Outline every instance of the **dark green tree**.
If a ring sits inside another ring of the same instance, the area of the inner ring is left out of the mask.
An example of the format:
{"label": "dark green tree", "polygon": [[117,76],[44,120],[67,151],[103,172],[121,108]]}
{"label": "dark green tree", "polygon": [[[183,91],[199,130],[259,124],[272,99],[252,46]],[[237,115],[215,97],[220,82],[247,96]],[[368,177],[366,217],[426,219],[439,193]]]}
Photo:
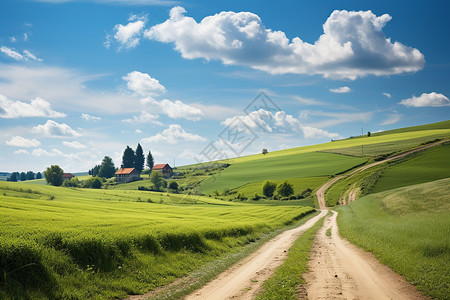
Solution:
{"label": "dark green tree", "polygon": [[98,174],[99,177],[108,178],[110,178],[114,176],[116,169],[112,159],[108,156],[105,156],[100,166]]}
{"label": "dark green tree", "polygon": [[61,186],[63,182],[63,177],[62,179],[63,174],[63,170],[57,165],[51,165],[53,166],[47,168],[45,172],[44,170],[44,176],[48,184],[50,184],[54,186]]}
{"label": "dark green tree", "polygon": [[263,149],[262,152],[263,155],[265,155],[269,152],[268,151],[267,149]]}
{"label": "dark green tree", "polygon": [[26,173],[25,172],[21,172],[20,175],[20,180],[22,181],[26,181],[27,179]]}
{"label": "dark green tree", "polygon": [[13,174],[12,172],[9,178],[9,181],[15,182],[19,179],[17,178],[19,177],[17,172],[13,172]]}
{"label": "dark green tree", "polygon": [[150,176],[150,180],[153,184],[155,188],[155,190],[160,190],[160,188],[164,186],[165,181],[162,177],[161,173],[156,171],[154,172],[152,172]]}
{"label": "dark green tree", "polygon": [[265,181],[262,186],[262,192],[264,196],[268,197],[272,197],[275,191],[276,187],[276,183],[269,181]]}
{"label": "dark green tree", "polygon": [[283,181],[283,182],[279,184],[277,188],[277,192],[280,196],[284,197],[288,197],[293,194],[294,194],[293,186],[289,183],[287,181]]}
{"label": "dark green tree", "polygon": [[176,181],[171,181],[169,185],[169,189],[175,192],[178,192],[179,185],[178,184]]}
{"label": "dark green tree", "polygon": [[144,168],[145,158],[141,145],[138,143],[135,154],[135,159],[134,166],[137,171],[141,173]]}
{"label": "dark green tree", "polygon": [[147,157],[146,162],[146,166],[151,170],[153,169],[154,165],[154,159],[151,153],[151,151],[149,151]]}
{"label": "dark green tree", "polygon": [[42,179],[42,175],[41,172],[38,172],[36,175],[36,179]]}
{"label": "dark green tree", "polygon": [[128,147],[124,150],[122,158],[122,164],[124,168],[133,168],[134,166],[135,158],[135,154],[134,150],[127,146]]}
{"label": "dark green tree", "polygon": [[31,171],[28,171],[26,175],[28,181],[29,180],[34,180],[35,178],[35,173]]}

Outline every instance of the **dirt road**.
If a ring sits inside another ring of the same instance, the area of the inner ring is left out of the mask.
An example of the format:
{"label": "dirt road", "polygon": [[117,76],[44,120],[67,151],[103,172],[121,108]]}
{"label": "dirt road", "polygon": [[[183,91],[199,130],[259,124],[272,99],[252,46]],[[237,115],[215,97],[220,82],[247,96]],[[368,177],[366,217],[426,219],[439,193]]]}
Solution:
{"label": "dirt road", "polygon": [[296,239],[305,231],[311,227],[322,217],[326,215],[327,211],[321,211],[321,213],[307,221],[304,225],[286,231],[269,241],[254,253],[224,272],[200,289],[187,296],[185,299],[212,299],[216,300],[225,299],[252,299],[257,293],[262,283],[272,275],[277,267],[282,264],[287,255],[288,251]]}
{"label": "dirt road", "polygon": [[[371,254],[351,244],[339,236],[337,226],[336,219],[337,213],[333,211],[333,215],[327,218],[323,227],[319,230],[311,252],[311,256],[308,266],[309,271],[303,276],[307,283],[300,288],[299,299],[427,299],[417,292],[416,288],[405,281],[403,277],[397,274],[389,268],[379,263],[377,259]],[[331,236],[327,236],[326,231],[331,227]]]}

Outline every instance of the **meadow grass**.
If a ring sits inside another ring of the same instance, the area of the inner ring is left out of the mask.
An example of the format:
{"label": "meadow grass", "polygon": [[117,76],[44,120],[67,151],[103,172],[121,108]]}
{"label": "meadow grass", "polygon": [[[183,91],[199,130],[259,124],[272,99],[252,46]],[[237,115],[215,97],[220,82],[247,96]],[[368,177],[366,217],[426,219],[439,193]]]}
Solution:
{"label": "meadow grass", "polygon": [[[194,205],[187,205],[173,197],[186,195],[173,195],[136,191],[118,191],[60,188],[22,183],[2,183],[0,185],[0,213],[2,221],[0,228],[0,298],[30,298],[110,299],[143,292],[169,283],[175,279],[186,275],[218,258],[238,252],[244,246],[257,240],[264,234],[291,224],[312,212],[313,208],[297,207],[275,207],[226,202],[199,196]],[[164,204],[148,203],[147,199],[154,203],[160,198]]]}
{"label": "meadow grass", "polygon": [[323,225],[324,219],[326,217],[322,217],[316,224],[301,235],[294,243],[289,251],[288,256],[281,266],[277,268],[273,276],[264,282],[262,286],[262,292],[258,294],[256,298],[258,300],[275,299],[297,299],[297,288],[301,283],[307,283],[303,280],[302,275],[307,269],[307,264],[310,257],[310,250],[314,241],[315,236],[317,232]]}
{"label": "meadow grass", "polygon": [[342,206],[335,208],[339,212],[338,221],[340,234],[345,237],[351,242],[371,252],[383,263],[391,267],[395,271],[403,276],[427,296],[439,299],[446,299],[450,293],[450,196],[450,178],[391,190],[366,196],[346,206]]}
{"label": "meadow grass", "polygon": [[276,157],[267,157],[263,159],[232,164],[227,168],[217,175],[202,182],[202,191],[207,194],[212,193],[215,189],[222,193],[224,189],[232,189],[240,186],[244,183],[251,182],[269,180],[279,180],[303,177],[314,177],[325,176],[343,172],[365,162],[367,159],[339,155],[337,154],[311,152],[313,153],[294,154]]}
{"label": "meadow grass", "polygon": [[373,133],[374,136],[378,136],[387,135],[395,133],[403,133],[415,131],[433,130],[440,129],[449,129],[450,127],[450,120],[445,120],[447,121],[438,122],[434,123],[415,126],[408,127],[379,132],[377,133]]}
{"label": "meadow grass", "polygon": [[384,169],[379,179],[371,191],[371,192],[375,193],[395,188],[422,183],[450,177],[450,142],[421,152],[406,160],[403,160],[397,163],[393,163],[390,167]]}

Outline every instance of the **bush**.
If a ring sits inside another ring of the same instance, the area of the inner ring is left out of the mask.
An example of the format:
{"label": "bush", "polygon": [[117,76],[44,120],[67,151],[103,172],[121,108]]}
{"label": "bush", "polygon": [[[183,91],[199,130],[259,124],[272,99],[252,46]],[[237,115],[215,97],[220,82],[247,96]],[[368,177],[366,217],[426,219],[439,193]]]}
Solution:
{"label": "bush", "polygon": [[169,189],[173,191],[178,192],[179,185],[178,184],[176,181],[171,181],[169,185]]}
{"label": "bush", "polygon": [[102,187],[103,183],[101,179],[102,178],[96,177],[92,177],[85,181],[83,187],[85,188],[100,189]]}
{"label": "bush", "polygon": [[251,198],[251,199],[256,201],[260,199],[261,197],[256,193],[255,192],[253,198]]}
{"label": "bush", "polygon": [[288,181],[284,181],[278,185],[277,189],[277,193],[282,197],[288,197],[295,193],[294,192],[292,185],[287,182]]}
{"label": "bush", "polygon": [[265,181],[262,186],[262,192],[264,196],[269,197],[269,198],[273,196],[276,188],[276,184],[273,182],[269,181]]}

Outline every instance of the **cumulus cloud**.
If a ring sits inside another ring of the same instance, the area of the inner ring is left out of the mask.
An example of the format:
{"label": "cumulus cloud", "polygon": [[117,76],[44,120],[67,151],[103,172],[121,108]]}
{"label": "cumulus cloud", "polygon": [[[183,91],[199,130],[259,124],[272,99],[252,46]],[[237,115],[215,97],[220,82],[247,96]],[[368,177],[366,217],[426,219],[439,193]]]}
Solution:
{"label": "cumulus cloud", "polygon": [[45,124],[42,125],[38,125],[32,128],[32,131],[37,134],[40,134],[44,136],[53,137],[78,137],[82,135],[71,128],[71,127],[64,123],[60,124],[52,120],[48,120]]}
{"label": "cumulus cloud", "polygon": [[347,93],[351,92],[351,89],[349,87],[345,86],[337,88],[333,89],[330,89],[330,92],[337,93]]}
{"label": "cumulus cloud", "polygon": [[140,141],[143,143],[160,143],[162,142],[170,144],[176,144],[181,141],[197,142],[201,142],[206,141],[206,139],[198,135],[186,132],[180,125],[176,124],[171,124],[168,128],[157,134],[151,137],[145,138]]}
{"label": "cumulus cloud", "polygon": [[1,47],[0,48],[0,52],[1,52],[7,56],[16,60],[21,61],[27,61],[31,60],[38,61],[42,61],[42,59],[38,58],[28,50],[24,50],[22,54],[10,48],[3,46]]}
{"label": "cumulus cloud", "polygon": [[71,148],[78,149],[83,149],[87,148],[86,145],[83,144],[77,141],[70,142],[66,141],[61,142],[66,146]]}
{"label": "cumulus cloud", "polygon": [[81,116],[81,118],[87,121],[100,121],[101,119],[101,117],[93,116],[86,113],[82,113]]}
{"label": "cumulus cloud", "polygon": [[398,104],[402,104],[408,107],[435,107],[450,106],[450,100],[445,95],[434,92],[430,93],[423,93],[421,96],[417,97],[413,96],[412,98],[404,99]]}
{"label": "cumulus cloud", "polygon": [[178,119],[183,118],[188,120],[197,121],[204,115],[201,109],[188,105],[179,100],[172,101],[167,99],[165,99],[159,102],[155,101],[160,107],[165,114],[174,119]]}
{"label": "cumulus cloud", "polygon": [[14,154],[29,154],[29,152],[28,151],[23,149],[19,149],[19,150],[14,151]]}
{"label": "cumulus cloud", "polygon": [[144,34],[146,38],[166,43],[175,43],[175,48],[184,58],[191,59],[201,58],[209,60],[221,60],[224,64],[243,65],[273,74],[320,74],[326,77],[355,79],[367,75],[387,75],[418,71],[424,67],[424,56],[419,50],[404,45],[399,42],[391,42],[381,29],[392,19],[388,14],[377,16],[370,11],[334,11],[323,25],[323,34],[312,44],[303,41],[297,36],[291,40],[287,38],[285,33],[266,28],[258,15],[248,12],[222,12],[205,18],[198,23],[191,17],[185,16],[186,10],[178,6],[171,9],[169,19],[146,30]]}
{"label": "cumulus cloud", "polygon": [[51,117],[53,118],[66,117],[66,114],[55,111],[51,109],[50,103],[38,97],[28,103],[20,101],[14,101],[9,99],[2,95],[0,95],[0,118],[8,118],[31,117]]}
{"label": "cumulus cloud", "polygon": [[158,115],[152,114],[145,111],[141,111],[143,112],[138,116],[134,116],[130,119],[126,119],[122,120],[122,122],[129,123],[138,124],[149,123],[158,125],[162,126],[163,125],[160,121],[156,120],[160,117]]}
{"label": "cumulus cloud", "polygon": [[128,89],[129,89],[139,95],[144,97],[148,96],[153,97],[158,96],[166,92],[165,87],[159,83],[157,79],[153,78],[148,74],[137,71],[133,71],[122,77],[122,79],[126,81]]}
{"label": "cumulus cloud", "polygon": [[105,40],[104,45],[108,50],[113,42],[119,44],[118,50],[124,49],[128,49],[136,47],[139,43],[142,36],[145,25],[147,21],[147,16],[142,16],[132,15],[128,18],[129,23],[125,25],[119,24],[115,25],[113,31],[113,35],[108,33]]}
{"label": "cumulus cloud", "polygon": [[9,140],[5,142],[7,144],[6,145],[18,147],[25,147],[27,148],[32,147],[36,147],[40,145],[42,143],[36,139],[30,139],[24,138],[20,136],[14,136]]}
{"label": "cumulus cloud", "polygon": [[302,128],[305,138],[321,138],[325,137],[333,139],[337,138],[341,138],[341,136],[339,134],[335,133],[331,133],[326,131],[322,129],[309,126],[303,126]]}

